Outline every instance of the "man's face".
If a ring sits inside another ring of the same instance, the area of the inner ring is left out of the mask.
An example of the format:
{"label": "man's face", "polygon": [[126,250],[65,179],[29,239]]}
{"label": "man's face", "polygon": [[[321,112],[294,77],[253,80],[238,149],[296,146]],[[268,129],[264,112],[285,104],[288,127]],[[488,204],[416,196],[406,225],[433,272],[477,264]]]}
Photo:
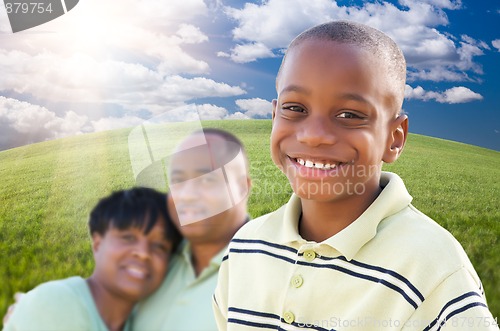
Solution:
{"label": "man's face", "polygon": [[240,208],[241,203],[245,200],[248,193],[247,173],[245,161],[242,151],[235,155],[227,155],[227,142],[217,135],[209,135],[195,134],[181,144],[180,151],[172,156],[169,170],[170,192],[169,196],[170,202],[169,208],[176,211],[175,219],[179,222],[181,233],[189,239],[194,236],[207,237],[214,235],[222,228],[233,228],[228,222],[234,222],[235,208]]}
{"label": "man's face", "polygon": [[274,101],[273,126],[271,137],[271,152],[273,161],[287,176],[294,190],[301,198],[325,201],[340,199],[355,195],[373,195],[379,188],[378,180],[382,161],[391,161],[389,157],[394,131],[397,126],[395,111],[395,101],[386,72],[371,54],[354,46],[321,40],[307,40],[291,50],[288,54],[277,82],[278,99]]}
{"label": "man's face", "polygon": [[148,234],[143,233],[143,229],[133,227],[123,230],[111,226],[103,236],[97,233],[93,233],[93,250],[96,264],[94,274],[102,284],[107,291],[135,302],[147,296],[159,287],[166,273],[172,245],[165,237],[165,229],[164,220],[160,218]]}

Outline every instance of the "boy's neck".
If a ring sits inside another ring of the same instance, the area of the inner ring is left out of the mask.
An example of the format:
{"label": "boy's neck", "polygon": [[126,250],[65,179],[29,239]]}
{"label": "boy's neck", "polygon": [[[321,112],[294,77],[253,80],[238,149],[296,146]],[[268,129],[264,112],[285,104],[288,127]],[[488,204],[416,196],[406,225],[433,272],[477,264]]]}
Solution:
{"label": "boy's neck", "polygon": [[302,211],[301,219],[299,221],[299,233],[305,240],[317,242],[321,242],[333,236],[341,231],[357,219],[372,203],[380,193],[382,189],[379,187],[370,194],[362,195],[354,195],[346,199],[338,201],[320,201],[301,199]]}
{"label": "boy's neck", "polygon": [[135,303],[125,300],[125,298],[118,298],[107,291],[99,282],[94,279],[93,275],[87,279],[87,283],[91,291],[95,304],[102,319],[106,325],[109,331],[119,331],[123,330],[127,320],[133,309]]}

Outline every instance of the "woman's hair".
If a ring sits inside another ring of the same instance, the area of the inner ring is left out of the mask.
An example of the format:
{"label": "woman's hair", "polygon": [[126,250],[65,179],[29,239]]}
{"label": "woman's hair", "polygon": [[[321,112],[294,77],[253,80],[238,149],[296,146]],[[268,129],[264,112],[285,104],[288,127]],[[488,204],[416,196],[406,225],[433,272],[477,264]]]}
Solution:
{"label": "woman's hair", "polygon": [[116,191],[108,196],[101,199],[91,211],[88,223],[90,234],[98,233],[103,236],[111,226],[118,229],[123,230],[133,227],[143,229],[145,234],[149,233],[160,217],[164,221],[165,227],[165,238],[173,242],[173,252],[181,239],[181,236],[177,229],[174,225],[167,208],[166,194],[162,193],[150,188],[139,187],[129,189]]}

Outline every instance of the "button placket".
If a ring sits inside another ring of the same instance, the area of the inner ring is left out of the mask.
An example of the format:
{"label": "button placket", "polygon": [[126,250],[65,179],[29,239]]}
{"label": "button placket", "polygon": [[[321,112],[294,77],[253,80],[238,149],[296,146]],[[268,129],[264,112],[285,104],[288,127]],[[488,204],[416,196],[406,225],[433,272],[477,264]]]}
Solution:
{"label": "button placket", "polygon": [[310,249],[306,250],[305,250],[303,254],[304,259],[309,262],[313,261],[316,257],[317,256],[314,250]]}
{"label": "button placket", "polygon": [[292,277],[291,282],[290,282],[293,287],[298,288],[302,286],[303,282],[303,277],[300,275],[296,275]]}

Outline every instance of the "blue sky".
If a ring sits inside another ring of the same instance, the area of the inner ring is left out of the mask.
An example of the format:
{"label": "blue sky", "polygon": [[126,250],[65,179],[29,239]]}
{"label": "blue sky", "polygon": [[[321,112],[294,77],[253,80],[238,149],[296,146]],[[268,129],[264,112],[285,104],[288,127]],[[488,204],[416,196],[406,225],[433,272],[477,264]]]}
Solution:
{"label": "blue sky", "polygon": [[276,97],[274,81],[283,53],[291,39],[306,28],[333,19],[347,19],[362,22],[386,32],[401,46],[408,63],[408,77],[404,109],[410,116],[410,132],[448,139],[500,150],[500,2],[485,0],[358,1],[350,0],[270,0],[266,1],[200,0],[167,1],[149,0],[80,0],[79,4],[65,15],[46,24],[15,34],[11,32],[5,9],[0,7],[0,150],[51,139],[91,132],[134,126],[149,118],[188,104],[196,104],[202,119],[270,118],[272,99]]}

